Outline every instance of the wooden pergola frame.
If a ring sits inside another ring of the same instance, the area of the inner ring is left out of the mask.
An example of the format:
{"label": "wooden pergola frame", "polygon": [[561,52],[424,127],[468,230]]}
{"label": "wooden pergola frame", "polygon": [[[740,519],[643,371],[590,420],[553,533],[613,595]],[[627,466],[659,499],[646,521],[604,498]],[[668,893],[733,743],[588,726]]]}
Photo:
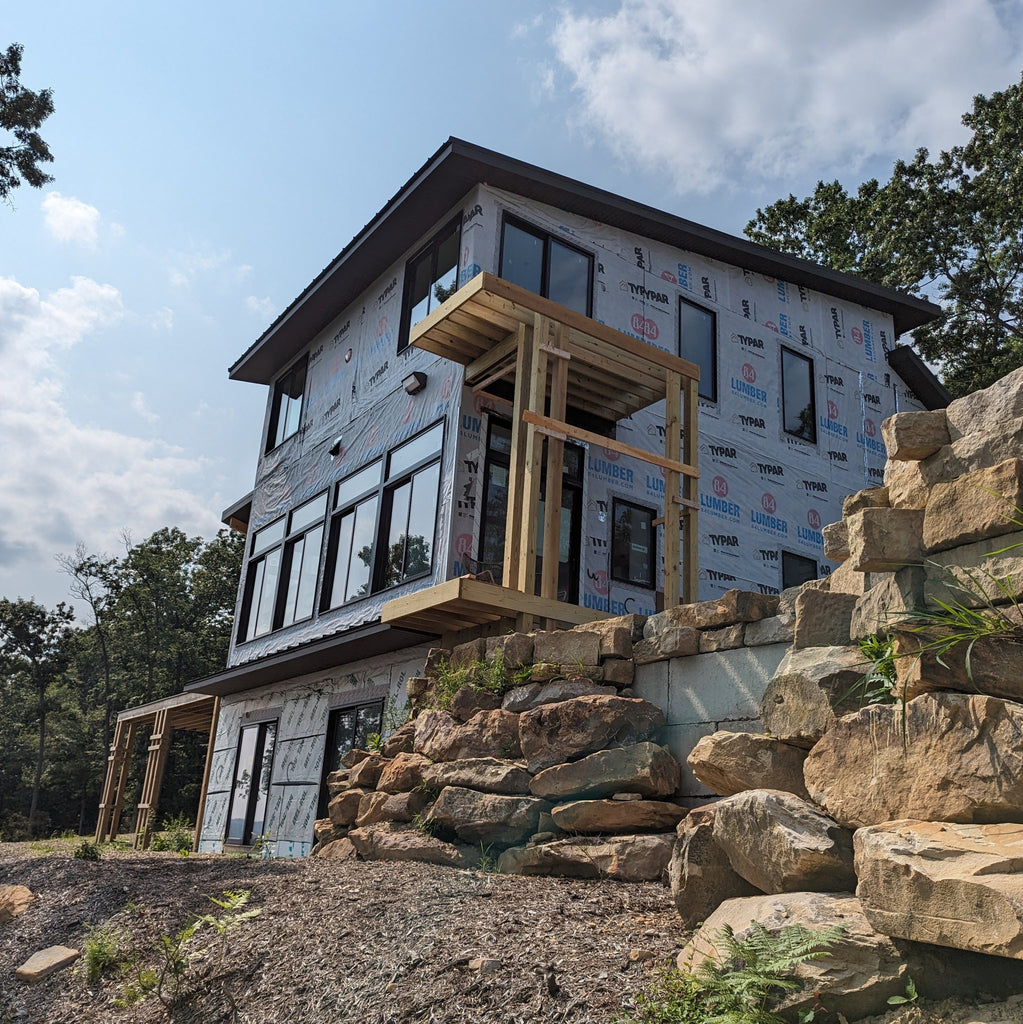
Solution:
{"label": "wooden pergola frame", "polygon": [[212,760],[212,753],[219,712],[220,697],[187,693],[180,694],[123,711],[117,716],[101,801],[95,836],[95,842],[113,841],[118,834],[137,729],[151,727],[143,785],[132,840],[134,849],[146,849],[150,846],[173,729],[181,729],[208,732],[208,745],[192,851],[197,850]]}
{"label": "wooden pergola frame", "polygon": [[[509,377],[513,385],[512,436],[503,571],[503,593],[488,602],[484,591],[471,601],[460,592],[456,601],[440,593],[447,583],[385,604],[382,621],[434,629],[456,611],[463,623],[494,621],[514,609],[520,621],[539,615],[550,618],[549,603],[556,600],[564,442],[572,439],[657,466],[665,475],[665,514],[654,523],[665,528],[664,600],[666,608],[697,599],[698,563],[697,419],[699,367],[492,275],[482,272],[412,329],[409,344],[465,365],[465,383],[478,393]],[[617,421],[661,401],[665,402],[665,454],[652,453],[566,422],[568,407],[587,410]],[[545,439],[547,448],[542,551],[538,551],[537,519]],[[535,567],[537,554],[542,554],[540,587],[536,594]]]}

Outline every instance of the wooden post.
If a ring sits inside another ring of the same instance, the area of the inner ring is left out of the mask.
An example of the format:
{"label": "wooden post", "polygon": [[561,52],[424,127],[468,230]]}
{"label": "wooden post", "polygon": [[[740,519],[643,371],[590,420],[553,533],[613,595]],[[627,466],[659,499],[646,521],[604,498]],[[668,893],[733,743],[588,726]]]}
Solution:
{"label": "wooden post", "polygon": [[[684,574],[682,599],[686,603],[698,602],[699,576],[699,543],[698,520],[699,495],[697,478],[686,475],[683,484],[683,498],[687,500],[682,509],[685,521],[683,562]],[[698,380],[687,377],[684,384],[685,392],[685,420],[683,462],[696,468],[698,460]]]}
{"label": "wooden post", "polygon": [[[680,504],[678,499],[680,494],[681,476],[677,471],[669,469],[665,471],[664,596],[665,609],[676,607],[680,599]],[[680,461],[681,443],[681,423],[682,379],[679,373],[668,370],[665,375],[666,387],[665,422],[665,457],[676,463]]]}
{"label": "wooden post", "polygon": [[523,590],[519,577],[522,509],[522,495],[521,480],[525,458],[527,428],[521,419],[528,399],[529,375],[532,364],[532,329],[522,323],[518,329],[518,342],[515,371],[510,462],[508,481],[502,584],[513,590]]}
{"label": "wooden post", "polygon": [[125,722],[116,720],[113,739],[108,757],[108,766],[101,798],[95,836],[95,842],[111,841],[116,835],[116,825],[111,829],[115,807],[119,807],[120,802],[123,798],[124,769],[129,756],[129,745],[126,741],[126,733],[133,733],[133,728],[126,726]]}
{"label": "wooden post", "polygon": [[164,708],[156,712],[156,717],[150,738],[142,794],[138,807],[135,830],[133,837],[133,848],[148,849],[158,806],[160,789],[167,758],[171,732],[168,722],[168,711]]}
{"label": "wooden post", "polygon": [[[547,462],[545,488],[544,534],[542,557],[541,596],[553,600],[558,599],[558,582],[560,554],[561,514],[564,454],[564,440],[549,434],[547,442]],[[551,374],[550,417],[557,420],[565,420],[567,402],[567,386],[569,357],[562,344],[563,327],[558,323],[555,328],[555,348]]]}
{"label": "wooden post", "polygon": [[198,852],[201,832],[213,759],[220,707],[220,698],[215,696],[211,716],[211,722],[208,735],[208,743],[201,789],[194,834],[192,852]]}

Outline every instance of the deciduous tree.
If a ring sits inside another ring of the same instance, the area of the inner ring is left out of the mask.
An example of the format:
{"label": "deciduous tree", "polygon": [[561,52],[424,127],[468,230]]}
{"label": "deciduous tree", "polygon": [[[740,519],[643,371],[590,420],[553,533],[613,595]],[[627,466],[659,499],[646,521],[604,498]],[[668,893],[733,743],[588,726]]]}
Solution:
{"label": "deciduous tree", "polygon": [[38,132],[44,120],[53,112],[52,92],[48,89],[34,91],[27,89],[20,81],[23,46],[14,42],[4,52],[0,52],[0,128],[14,138],[11,145],[0,145],[0,199],[9,199],[10,193],[24,181],[31,186],[40,187],[53,179],[39,165],[53,161],[51,151]]}

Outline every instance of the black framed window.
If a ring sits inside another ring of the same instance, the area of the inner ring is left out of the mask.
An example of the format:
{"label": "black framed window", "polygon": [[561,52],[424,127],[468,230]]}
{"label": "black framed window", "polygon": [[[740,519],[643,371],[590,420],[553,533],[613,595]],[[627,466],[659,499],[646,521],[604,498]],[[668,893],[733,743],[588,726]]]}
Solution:
{"label": "black framed window", "polygon": [[375,701],[341,707],[331,711],[328,717],[327,733],[317,817],[322,818],[326,816],[329,797],[326,787],[327,776],[340,768],[342,758],[353,749],[367,749],[368,736],[381,733],[384,700]]}
{"label": "black framed window", "polygon": [[654,525],[656,511],[615,497],[612,502],[611,573],[614,580],[652,589],[655,585],[655,561],[656,549]]}
{"label": "black framed window", "polygon": [[401,329],[399,336],[399,352],[407,346],[411,327],[419,322],[454,293],[458,286],[458,258],[460,243],[461,213],[435,235],[426,246],[407,263],[404,282]]}
{"label": "black framed window", "polygon": [[534,226],[506,214],[503,221],[499,275],[502,278],[587,316],[591,315],[592,303],[593,256]]}
{"label": "black framed window", "polygon": [[389,452],[385,459],[378,459],[340,481],[336,487],[321,605],[323,611],[432,572],[440,482],[440,458],[443,447],[444,425],[443,419]]}
{"label": "black framed window", "polygon": [[327,493],[323,492],[272,523],[255,532],[253,536],[238,634],[242,642],[293,624],[313,614],[327,500]]}
{"label": "black framed window", "polygon": [[782,346],[781,351],[781,368],[783,429],[787,433],[812,443],[817,442],[816,419],[816,408],[814,390],[814,368],[812,359]]}
{"label": "black framed window", "polygon": [[783,550],[781,554],[782,580],[782,589],[799,586],[804,583],[818,578],[818,565],[816,560],[807,557]]}
{"label": "black framed window", "polygon": [[717,341],[716,316],[714,312],[680,297],[680,356],[698,365],[700,369],[699,396],[711,402],[717,402]]}
{"label": "black framed window", "polygon": [[266,447],[266,452],[271,451],[297,432],[300,425],[304,391],[306,381],[307,357],[304,357],[275,382]]}
{"label": "black framed window", "polygon": [[269,721],[242,727],[240,734],[228,816],[226,843],[248,846],[266,830],[270,785],[277,728],[277,721]]}

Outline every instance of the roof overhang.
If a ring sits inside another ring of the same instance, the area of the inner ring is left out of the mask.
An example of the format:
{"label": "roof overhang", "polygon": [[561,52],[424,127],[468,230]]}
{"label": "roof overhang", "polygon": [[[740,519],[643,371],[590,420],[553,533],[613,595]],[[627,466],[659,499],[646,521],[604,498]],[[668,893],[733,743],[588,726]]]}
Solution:
{"label": "roof overhang", "polygon": [[937,378],[921,357],[911,347],[903,345],[894,348],[887,353],[887,361],[928,410],[944,409],[952,399],[951,394]]}
{"label": "roof overhang", "polygon": [[231,379],[268,384],[288,361],[357,297],[474,187],[482,183],[685,250],[851,301],[893,316],[896,336],[936,318],[941,308],[925,300],[793,257],[530,164],[451,137],[315,279],[230,369]]}
{"label": "roof overhang", "polygon": [[397,628],[376,622],[337,635],[309,642],[282,652],[229,668],[222,672],[188,683],[184,688],[185,693],[225,696],[267,684],[279,682],[413,646],[433,640],[435,636],[407,629]]}

